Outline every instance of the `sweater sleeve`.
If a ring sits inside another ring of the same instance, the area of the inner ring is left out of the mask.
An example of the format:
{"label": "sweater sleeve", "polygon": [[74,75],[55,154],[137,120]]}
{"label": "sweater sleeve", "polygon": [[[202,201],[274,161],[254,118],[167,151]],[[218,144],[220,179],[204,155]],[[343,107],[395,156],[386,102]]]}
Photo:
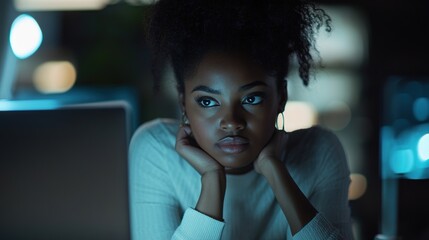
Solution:
{"label": "sweater sleeve", "polygon": [[320,239],[339,240],[341,239],[352,240],[353,236],[351,227],[350,210],[348,203],[348,192],[350,181],[350,173],[344,151],[337,137],[331,133],[321,129],[318,139],[318,151],[316,151],[318,158],[316,169],[321,170],[317,174],[314,189],[308,198],[315,208],[317,209],[318,213],[306,226],[293,236],[293,240],[310,239]]}
{"label": "sweater sleeve", "polygon": [[182,221],[179,227],[176,231],[172,239],[177,240],[210,240],[221,239],[222,233],[224,227],[224,223],[212,218],[197,211],[191,208],[188,208],[185,213],[183,217]]}
{"label": "sweater sleeve", "polygon": [[187,209],[182,218],[183,213],[176,196],[177,189],[174,189],[168,169],[167,165],[176,156],[172,156],[172,150],[174,153],[174,146],[169,143],[171,135],[159,121],[155,121],[146,124],[139,128],[135,133],[131,141],[129,151],[130,210],[132,239],[154,239],[158,240],[169,239],[220,239],[224,223],[211,218],[192,209]]}

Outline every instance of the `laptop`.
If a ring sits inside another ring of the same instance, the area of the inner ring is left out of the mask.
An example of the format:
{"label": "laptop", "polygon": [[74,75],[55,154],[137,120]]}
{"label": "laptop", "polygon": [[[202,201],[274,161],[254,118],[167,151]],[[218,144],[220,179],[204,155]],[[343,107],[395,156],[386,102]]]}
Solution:
{"label": "laptop", "polygon": [[36,110],[0,111],[0,239],[130,239],[128,189],[128,142],[130,138],[129,117],[129,108],[124,104],[110,104],[100,104],[80,105],[49,110]]}

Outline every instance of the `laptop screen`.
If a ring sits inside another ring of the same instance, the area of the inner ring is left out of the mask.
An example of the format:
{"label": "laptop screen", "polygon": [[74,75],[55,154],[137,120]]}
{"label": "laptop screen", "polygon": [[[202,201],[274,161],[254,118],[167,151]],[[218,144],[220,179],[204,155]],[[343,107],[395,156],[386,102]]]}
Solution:
{"label": "laptop screen", "polygon": [[118,106],[104,107],[77,107],[66,109],[22,111],[0,111],[0,239],[129,239],[128,184],[127,168],[128,133],[126,108]]}

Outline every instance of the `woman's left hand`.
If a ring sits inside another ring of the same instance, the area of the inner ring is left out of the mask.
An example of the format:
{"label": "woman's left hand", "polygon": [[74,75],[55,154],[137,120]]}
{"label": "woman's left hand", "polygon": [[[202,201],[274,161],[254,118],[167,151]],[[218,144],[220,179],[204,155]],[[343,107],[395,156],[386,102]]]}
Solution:
{"label": "woman's left hand", "polygon": [[268,173],[269,169],[274,163],[282,161],[280,159],[283,153],[286,149],[285,148],[288,138],[288,134],[284,131],[276,130],[268,143],[262,150],[257,158],[254,163],[254,168],[257,173],[264,175]]}

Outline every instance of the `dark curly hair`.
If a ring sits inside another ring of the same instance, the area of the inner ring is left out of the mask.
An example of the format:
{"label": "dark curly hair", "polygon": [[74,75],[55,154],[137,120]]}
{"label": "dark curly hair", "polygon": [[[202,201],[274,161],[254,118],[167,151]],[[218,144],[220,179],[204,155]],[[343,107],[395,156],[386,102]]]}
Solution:
{"label": "dark curly hair", "polygon": [[149,19],[147,31],[152,51],[152,69],[156,84],[159,80],[163,70],[167,63],[171,63],[174,71],[179,92],[184,93],[184,79],[195,70],[196,65],[208,51],[222,51],[243,54],[262,66],[267,73],[277,78],[279,83],[283,83],[287,74],[291,57],[296,55],[299,65],[299,74],[304,84],[308,86],[310,69],[313,60],[310,51],[314,43],[314,36],[320,27],[325,24],[327,32],[331,31],[331,18],[313,3],[303,0],[249,0],[245,1],[233,0],[160,0],[153,8]]}

